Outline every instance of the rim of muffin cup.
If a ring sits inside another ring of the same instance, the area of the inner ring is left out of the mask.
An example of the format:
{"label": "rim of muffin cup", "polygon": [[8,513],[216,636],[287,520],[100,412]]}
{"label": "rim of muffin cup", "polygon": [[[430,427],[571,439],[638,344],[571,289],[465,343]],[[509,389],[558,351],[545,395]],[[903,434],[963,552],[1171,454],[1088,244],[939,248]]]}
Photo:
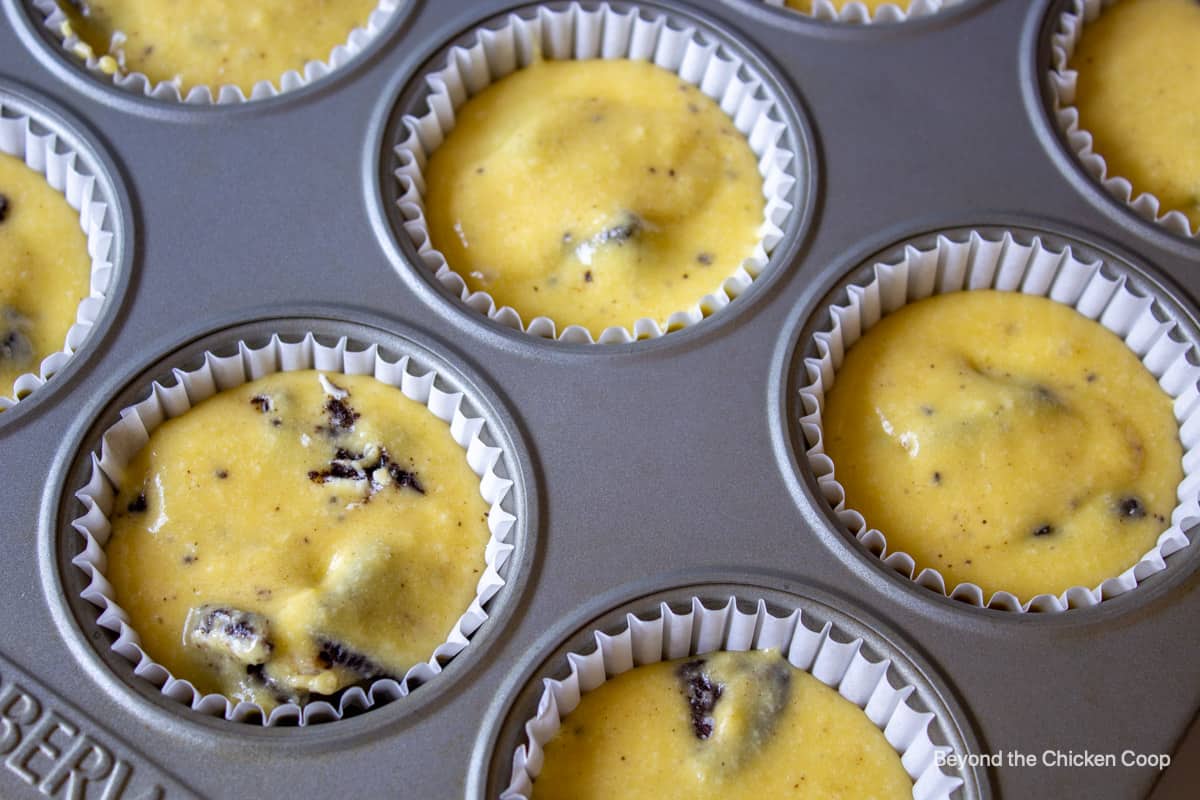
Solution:
{"label": "rim of muffin cup", "polygon": [[[787,266],[775,256],[801,231],[813,204],[811,181],[815,168],[805,120],[772,68],[737,38],[699,16],[647,2],[610,1],[561,4],[528,4],[482,20],[454,39],[406,81],[406,87],[388,116],[396,123],[390,140],[384,141],[384,201],[407,266],[420,271],[464,305],[500,325],[540,339],[578,344],[617,344],[652,339],[693,326],[722,311],[760,279]],[[755,250],[713,291],[661,321],[642,316],[629,326],[613,324],[595,336],[585,327],[541,316],[525,319],[517,308],[499,305],[487,291],[473,291],[431,241],[424,213],[425,169],[429,157],[453,129],[456,110],[486,87],[528,65],[536,47],[553,60],[623,59],[646,60],[672,72],[716,102],[751,146],[763,181],[764,213]]]}
{"label": "rim of muffin cup", "polygon": [[119,30],[113,33],[108,50],[98,54],[69,28],[68,19],[55,0],[28,0],[35,17],[34,23],[42,28],[57,46],[58,53],[102,82],[130,94],[164,102],[197,106],[241,104],[288,94],[317,82],[350,64],[385,33],[395,18],[414,4],[417,0],[379,0],[365,23],[348,31],[345,39],[322,58],[310,58],[301,70],[289,70],[282,75],[266,77],[255,82],[248,96],[241,86],[233,84],[210,85],[198,84],[184,90],[180,80],[154,81],[142,72],[124,70],[124,36]]}
{"label": "rim of muffin cup", "polygon": [[967,0],[894,0],[881,6],[872,12],[865,4],[854,0],[834,2],[830,0],[812,0],[812,12],[806,12],[786,6],[786,0],[757,0],[771,6],[792,13],[818,20],[828,22],[867,25],[878,23],[900,23],[912,19],[927,17],[961,4]]}
{"label": "rim of muffin cup", "polygon": [[[957,711],[920,667],[913,663],[903,644],[849,615],[835,600],[829,604],[800,593],[782,592],[750,586],[719,585],[703,592],[698,587],[662,592],[624,606],[585,626],[523,682],[524,690],[510,709],[491,757],[488,793],[501,786],[500,800],[527,800],[544,763],[544,749],[586,693],[637,667],[675,659],[724,652],[777,650],[792,666],[807,673],[864,712],[896,752],[913,786],[914,800],[980,797],[979,777],[970,771],[937,766],[938,757],[958,751],[961,756],[976,746],[956,718]],[[514,738],[519,743],[512,749],[505,745]]]}
{"label": "rim of muffin cup", "polygon": [[[856,266],[806,318],[797,365],[788,390],[799,401],[792,413],[798,426],[793,443],[802,468],[814,480],[816,499],[832,512],[835,526],[855,539],[870,556],[906,580],[968,606],[1018,614],[1061,612],[1093,607],[1135,590],[1144,580],[1169,568],[1166,559],[1191,545],[1190,533],[1200,522],[1200,474],[1196,469],[1200,443],[1200,337],[1190,313],[1133,264],[1066,236],[1015,227],[980,226],[950,229],[904,240],[879,257]],[[1050,298],[1097,322],[1123,340],[1171,400],[1182,449],[1182,476],[1169,522],[1152,547],[1127,569],[1092,586],[1073,586],[1058,594],[1042,593],[1024,599],[1000,588],[989,593],[967,581],[951,586],[936,568],[918,565],[908,553],[889,549],[886,534],[846,504],[844,487],[836,479],[836,466],[823,450],[822,415],[826,395],[849,348],[879,320],[901,307],[934,295],[990,288]]]}
{"label": "rim of muffin cup", "polygon": [[[79,599],[96,610],[94,619],[85,613],[81,623],[108,631],[110,635],[95,642],[132,666],[132,679],[157,692],[173,707],[232,722],[258,724],[263,728],[304,726],[341,720],[395,702],[434,680],[470,646],[478,631],[498,612],[497,603],[520,587],[508,588],[524,537],[520,488],[511,472],[520,468],[485,400],[463,385],[450,361],[442,371],[422,346],[405,341],[403,348],[356,342],[346,335],[329,335],[307,331],[230,338],[225,345],[208,348],[170,369],[172,379],[150,381],[138,390],[139,401],[115,410],[117,421],[102,430],[95,445],[84,448],[77,458],[83,483],[68,484],[65,498],[78,500],[62,535],[73,540],[60,545],[76,576]],[[397,389],[441,420],[479,481],[479,492],[489,507],[487,524],[491,536],[479,554],[485,563],[473,599],[426,661],[412,665],[402,676],[373,679],[346,686],[329,696],[316,695],[302,703],[285,702],[267,713],[256,703],[237,701],[219,693],[202,694],[186,679],[176,677],[141,648],[140,639],[105,576],[107,562],[104,547],[111,534],[110,515],[126,468],[161,423],[184,414],[201,401],[272,373],[314,369],[335,381],[338,374],[370,376]]]}
{"label": "rim of muffin cup", "polygon": [[1048,34],[1042,46],[1048,48],[1049,61],[1044,80],[1047,89],[1050,115],[1061,140],[1084,172],[1112,198],[1134,212],[1139,217],[1175,235],[1194,242],[1200,242],[1200,223],[1193,225],[1188,217],[1180,210],[1166,208],[1158,197],[1149,191],[1135,192],[1131,182],[1124,176],[1109,174],[1107,162],[1103,155],[1095,151],[1092,134],[1081,125],[1078,108],[1074,105],[1079,71],[1070,67],[1070,61],[1087,26],[1118,0],[1062,0],[1051,12],[1051,23],[1047,28]]}
{"label": "rim of muffin cup", "polygon": [[[0,152],[17,159],[44,178],[49,186],[59,193],[77,214],[80,227],[85,236],[89,265],[89,291],[78,305],[74,322],[68,330],[61,349],[44,357],[34,370],[19,375],[12,386],[0,386],[0,412],[12,410],[42,388],[71,362],[85,345],[104,313],[107,298],[117,290],[119,269],[123,268],[126,249],[127,222],[115,182],[90,144],[80,138],[68,123],[20,91],[0,82]],[[9,415],[0,413],[0,423]]]}

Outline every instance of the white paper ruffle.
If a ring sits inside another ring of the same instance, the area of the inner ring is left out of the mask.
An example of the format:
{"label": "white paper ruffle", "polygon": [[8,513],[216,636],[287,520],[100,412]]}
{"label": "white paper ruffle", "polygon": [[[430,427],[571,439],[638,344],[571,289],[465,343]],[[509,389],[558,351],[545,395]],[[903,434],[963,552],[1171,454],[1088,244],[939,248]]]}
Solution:
{"label": "white paper ruffle", "polygon": [[526,326],[516,308],[499,306],[487,292],[472,292],[430,240],[424,209],[425,169],[430,156],[454,128],[456,111],[473,95],[529,63],[540,54],[552,59],[627,59],[648,61],[676,73],[718,103],[748,140],[759,166],[766,203],[757,248],[721,286],[689,307],[671,314],[664,324],[646,317],[635,321],[632,331],[622,326],[609,327],[594,341],[608,343],[657,337],[674,328],[692,325],[721,309],[746,290],[768,264],[769,255],[784,235],[784,226],[793,209],[789,195],[807,165],[788,148],[786,119],[764,80],[749,63],[700,33],[694,25],[655,9],[619,11],[604,3],[592,11],[573,3],[561,11],[543,6],[510,14],[498,29],[479,29],[470,45],[452,47],[443,67],[422,77],[429,87],[425,114],[403,117],[406,135],[395,149],[400,197],[397,201],[406,232],[424,266],[433,271],[437,280],[468,306],[505,325],[539,337],[575,342],[594,342],[591,332],[579,325],[561,327],[548,317],[534,317]]}
{"label": "white paper ruffle", "polygon": [[929,731],[936,714],[917,710],[908,701],[917,688],[902,681],[891,668],[890,660],[873,661],[863,650],[863,639],[850,639],[827,621],[816,631],[806,626],[800,608],[781,618],[771,613],[764,601],[758,599],[754,612],[742,612],[733,596],[722,608],[709,609],[693,596],[689,610],[678,614],[663,602],[656,617],[648,618],[626,615],[626,628],[617,634],[593,633],[596,647],[589,653],[573,652],[566,657],[570,673],[560,681],[546,678],[535,716],[524,725],[528,743],[519,746],[513,756],[512,777],[500,800],[527,800],[544,763],[544,748],[585,694],[612,678],[638,666],[717,651],[779,650],[794,667],[806,671],[860,708],[881,731],[900,757],[904,768],[914,783],[913,800],[940,800],[950,798],[963,781],[936,766],[937,754],[952,752],[950,747],[935,744]]}
{"label": "white paper ruffle", "polygon": [[62,24],[68,21],[55,0],[32,0],[32,4],[42,17],[43,24],[71,58],[81,59],[90,72],[126,91],[160,100],[199,105],[240,103],[274,96],[301,88],[325,76],[344,65],[365,49],[383,30],[396,12],[404,5],[404,0],[380,0],[364,26],[353,29],[343,43],[335,46],[326,60],[311,60],[305,64],[303,71],[290,70],[275,81],[265,79],[255,83],[248,98],[239,86],[228,84],[217,87],[194,86],[184,96],[178,81],[162,81],[155,83],[142,72],[121,70],[111,75],[100,69],[100,58],[108,54],[122,64],[124,35],[117,31],[107,53],[96,53],[76,35],[64,37]]}
{"label": "white paper ruffle", "polygon": [[[277,335],[259,349],[238,341],[236,354],[224,357],[205,352],[203,365],[191,371],[174,370],[174,384],[153,383],[145,400],[121,410],[121,419],[103,434],[99,453],[92,453],[90,481],[76,493],[86,512],[72,522],[85,546],[72,562],[91,579],[80,596],[100,608],[99,625],[119,635],[111,647],[133,664],[135,673],[159,687],[162,693],[204,714],[242,722],[260,714],[264,726],[288,722],[302,725],[339,719],[351,710],[361,710],[408,695],[412,689],[438,675],[446,663],[466,648],[470,638],[488,618],[486,606],[504,586],[503,569],[515,547],[510,538],[517,518],[504,507],[514,482],[496,470],[504,455],[501,448],[484,443],[489,436],[484,418],[472,415],[471,400],[462,393],[441,390],[437,373],[406,355],[394,363],[385,359],[374,345],[363,351],[350,351],[344,338],[331,346],[322,344],[310,333],[296,343],[283,342]],[[333,373],[370,375],[398,389],[448,424],[451,437],[464,449],[468,464],[480,479],[480,494],[490,505],[488,525],[491,535],[484,552],[486,568],[477,585],[476,597],[429,659],[410,668],[401,680],[375,680],[366,690],[356,686],[341,692],[337,707],[325,701],[279,705],[267,716],[257,704],[234,701],[220,694],[202,695],[189,681],[178,679],[144,652],[105,575],[106,559],[104,548],[112,531],[108,516],[114,504],[114,488],[122,485],[127,465],[146,444],[151,432],[169,418],[178,417],[212,395],[273,373],[310,369]]]}
{"label": "white paper ruffle", "polygon": [[[935,246],[925,251],[910,246],[896,263],[874,265],[869,282],[848,287],[848,301],[831,307],[832,328],[814,334],[817,356],[804,359],[807,384],[800,389],[803,408],[801,426],[807,446],[807,459],[822,494],[841,522],[867,549],[895,571],[932,590],[976,606],[1017,612],[1058,611],[1091,606],[1134,589],[1142,580],[1166,568],[1165,558],[1189,545],[1188,531],[1200,522],[1200,395],[1200,353],[1164,308],[1151,297],[1140,295],[1114,267],[1081,259],[1069,247],[1059,251],[1036,237],[1024,244],[1007,232],[998,240],[973,232],[960,242],[939,235]],[[935,294],[976,289],[996,289],[1044,296],[1071,307],[1117,334],[1139,358],[1173,400],[1173,410],[1180,427],[1183,475],[1169,527],[1135,565],[1095,587],[1075,586],[1057,596],[1043,593],[1024,601],[1009,592],[997,591],[989,599],[976,584],[962,583],[949,588],[939,570],[927,567],[919,570],[909,554],[888,550],[886,537],[846,504],[844,488],[836,479],[834,462],[824,453],[822,418],[826,392],[831,389],[846,352],[872,325],[904,305]]]}
{"label": "white paper ruffle", "polygon": [[59,123],[39,115],[32,118],[11,105],[6,107],[4,91],[0,90],[0,152],[21,160],[30,168],[44,176],[51,187],[63,194],[68,204],[79,213],[80,226],[87,238],[87,250],[91,260],[89,295],[79,304],[75,322],[68,331],[62,349],[44,358],[36,373],[27,373],[18,377],[12,387],[0,386],[0,411],[7,409],[42,386],[56,374],[85,342],[99,316],[113,279],[114,265],[111,256],[117,234],[113,198],[107,197],[102,186],[86,165],[83,157],[68,146],[59,131]]}
{"label": "white paper ruffle", "polygon": [[[813,0],[811,16],[819,20],[861,24],[901,22],[910,18],[917,18],[934,14],[943,9],[957,4],[963,0],[911,0],[885,4],[872,13],[865,4],[853,1],[840,6],[836,5],[830,0]],[[763,0],[769,5],[777,7],[785,7],[785,0]]]}
{"label": "white paper ruffle", "polygon": [[1142,218],[1157,223],[1172,233],[1187,237],[1200,237],[1200,225],[1193,227],[1188,217],[1179,210],[1163,210],[1161,200],[1150,192],[1144,192],[1135,196],[1132,184],[1124,177],[1109,174],[1106,160],[1093,149],[1093,136],[1081,126],[1078,109],[1074,105],[1079,74],[1068,65],[1086,24],[1095,20],[1105,8],[1116,0],[1071,0],[1060,18],[1051,38],[1051,67],[1048,77],[1051,90],[1053,116],[1070,149],[1074,153],[1089,175],[1099,182],[1110,195],[1135,211]]}

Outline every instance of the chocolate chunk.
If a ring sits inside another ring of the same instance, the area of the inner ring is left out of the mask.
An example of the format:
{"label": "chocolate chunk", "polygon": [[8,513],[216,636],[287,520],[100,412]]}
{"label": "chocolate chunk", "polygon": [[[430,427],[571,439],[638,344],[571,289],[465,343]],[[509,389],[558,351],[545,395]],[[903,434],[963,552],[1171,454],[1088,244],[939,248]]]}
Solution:
{"label": "chocolate chunk", "polygon": [[0,223],[2,223],[6,220],[10,206],[8,197],[0,192]]}
{"label": "chocolate chunk", "polygon": [[223,480],[229,478],[229,471],[225,469],[219,469],[215,471],[215,476],[219,479]]}
{"label": "chocolate chunk", "polygon": [[257,613],[221,606],[203,605],[190,610],[184,629],[184,644],[202,648],[244,664],[263,664],[270,656],[273,646],[269,638],[269,623],[265,617]]}
{"label": "chocolate chunk", "polygon": [[713,264],[713,254],[706,252],[702,252],[698,254],[696,259],[698,263],[707,266]]}
{"label": "chocolate chunk", "polygon": [[677,675],[683,682],[691,717],[693,733],[699,740],[706,740],[712,735],[714,723],[712,713],[723,692],[723,687],[719,684],[714,684],[703,669],[706,662],[702,659],[696,659],[680,665],[677,670]]}
{"label": "chocolate chunk", "polygon": [[376,664],[366,655],[355,651],[344,644],[325,637],[318,637],[316,641],[318,648],[317,660],[323,667],[327,669],[337,666],[344,668],[364,678],[386,677],[388,672]]}
{"label": "chocolate chunk", "polygon": [[246,675],[264,688],[270,691],[276,701],[280,703],[295,702],[301,702],[304,697],[280,683],[267,673],[264,664],[250,664],[245,667]]}
{"label": "chocolate chunk", "polygon": [[334,397],[329,397],[324,408],[329,417],[331,429],[337,434],[353,430],[355,422],[361,415],[348,405],[344,400]]}
{"label": "chocolate chunk", "polygon": [[274,408],[270,398],[265,395],[256,395],[250,399],[250,404],[254,406],[260,413],[268,413]]}
{"label": "chocolate chunk", "polygon": [[1055,528],[1049,524],[1044,524],[1033,530],[1032,535],[1036,537],[1048,536],[1055,533]]}
{"label": "chocolate chunk", "polygon": [[584,274],[584,281],[589,283],[593,281],[593,274],[591,270],[586,270]]}
{"label": "chocolate chunk", "polygon": [[388,472],[399,489],[410,488],[421,494],[425,494],[425,490],[419,481],[415,472],[408,471],[401,468],[395,464],[388,464],[387,467]]}
{"label": "chocolate chunk", "polygon": [[1123,519],[1140,519],[1146,516],[1146,510],[1140,499],[1134,496],[1127,496],[1119,500],[1117,504],[1117,513]]}
{"label": "chocolate chunk", "polygon": [[5,306],[0,306],[0,361],[8,361],[18,364],[28,364],[33,358],[34,354],[33,345],[27,334],[31,324],[30,320],[12,308]]}
{"label": "chocolate chunk", "polygon": [[934,471],[932,478],[934,484],[940,485],[942,481],[942,476],[940,471]]}
{"label": "chocolate chunk", "polygon": [[147,511],[148,507],[146,496],[144,491],[140,491],[134,499],[127,504],[127,511],[131,513],[143,513]]}

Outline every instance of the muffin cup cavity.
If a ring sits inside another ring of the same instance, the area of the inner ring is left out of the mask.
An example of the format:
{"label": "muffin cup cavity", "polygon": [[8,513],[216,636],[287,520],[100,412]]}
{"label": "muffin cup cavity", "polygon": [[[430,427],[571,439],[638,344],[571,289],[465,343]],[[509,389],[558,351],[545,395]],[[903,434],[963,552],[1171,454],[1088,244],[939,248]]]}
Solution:
{"label": "muffin cup cavity", "polygon": [[1078,81],[1078,72],[1070,67],[1070,61],[1088,23],[1094,22],[1105,9],[1117,0],[1069,0],[1052,30],[1049,43],[1050,53],[1050,69],[1045,79],[1050,95],[1051,114],[1068,148],[1076,157],[1088,174],[1101,185],[1108,194],[1131,209],[1139,216],[1179,236],[1200,240],[1200,225],[1193,226],[1188,217],[1179,210],[1164,209],[1161,200],[1150,192],[1135,193],[1131,182],[1124,177],[1109,174],[1108,165],[1102,154],[1095,152],[1093,137],[1081,124],[1078,108],[1074,105]]}
{"label": "muffin cup cavity", "polygon": [[805,609],[795,608],[782,614],[773,613],[764,599],[754,598],[751,611],[744,611],[733,596],[720,608],[707,608],[699,598],[692,595],[681,612],[662,601],[656,615],[625,614],[624,626],[616,633],[593,631],[595,647],[588,652],[570,652],[565,656],[569,672],[562,678],[545,678],[535,715],[524,724],[526,740],[512,755],[512,776],[501,800],[527,800],[544,763],[544,749],[585,694],[599,687],[607,680],[642,665],[719,651],[779,650],[793,666],[807,672],[860,708],[881,731],[900,757],[904,768],[914,783],[914,800],[937,800],[956,796],[964,780],[943,771],[936,762],[955,748],[934,742],[940,714],[925,709],[914,695],[918,688],[900,678],[888,657],[874,658],[863,638],[847,634],[827,619],[810,622]]}
{"label": "muffin cup cavity", "polygon": [[[804,154],[792,151],[787,113],[771,82],[717,33],[657,8],[633,6],[623,10],[605,3],[590,9],[574,3],[562,10],[541,6],[519,9],[498,22],[498,27],[476,29],[466,45],[454,46],[437,61],[442,65],[418,77],[428,88],[418,95],[402,117],[404,137],[394,148],[400,221],[421,265],[432,272],[438,282],[468,306],[502,324],[537,337],[577,343],[620,343],[658,337],[674,329],[691,326],[727,306],[769,266],[770,255],[798,217],[792,189],[805,183],[809,167]],[[431,241],[424,208],[425,171],[429,158],[454,128],[456,111],[472,96],[542,55],[551,59],[626,59],[648,61],[672,72],[716,101],[746,139],[758,162],[766,202],[757,247],[719,287],[689,307],[670,314],[663,324],[651,318],[636,319],[631,328],[613,324],[594,339],[589,329],[539,316],[525,322],[516,308],[498,305],[488,292],[473,292]]]}
{"label": "muffin cup cavity", "polygon": [[86,237],[90,266],[89,295],[80,301],[74,323],[67,332],[62,349],[45,357],[38,366],[38,371],[19,375],[12,387],[0,386],[0,412],[10,408],[43,386],[70,361],[85,343],[101,315],[107,294],[114,288],[115,260],[122,247],[116,200],[108,183],[98,178],[99,166],[89,154],[75,149],[63,124],[0,88],[0,151],[22,161],[28,167],[44,176],[48,184],[63,195],[66,201],[79,215],[79,224]]}
{"label": "muffin cup cavity", "polygon": [[[811,13],[806,15],[818,20],[833,22],[861,24],[902,22],[909,19],[924,17],[937,13],[945,8],[959,4],[963,0],[901,0],[881,6],[873,13],[864,3],[854,1],[839,5],[827,0],[813,0]],[[787,8],[784,0],[763,0],[766,4],[780,8]],[[798,13],[805,13],[794,9],[786,9]]]}
{"label": "muffin cup cavity", "polygon": [[[892,569],[920,585],[973,606],[1013,612],[1056,612],[1093,606],[1134,589],[1148,577],[1166,569],[1166,558],[1190,545],[1188,531],[1200,522],[1200,475],[1196,469],[1200,452],[1200,354],[1196,341],[1163,301],[1138,287],[1127,269],[1106,259],[1100,260],[1045,242],[1041,236],[973,232],[963,235],[939,235],[931,247],[905,246],[903,256],[891,263],[875,263],[846,286],[843,300],[828,307],[828,323],[811,337],[799,391],[802,405],[801,425],[808,464],[822,497],[831,506],[839,523],[871,553]],[[1135,565],[1093,587],[1073,586],[1059,595],[1041,594],[1025,600],[1001,589],[988,598],[981,587],[967,582],[948,587],[942,573],[931,567],[918,568],[910,554],[889,550],[886,533],[870,527],[870,521],[846,504],[844,487],[836,479],[836,466],[823,449],[822,417],[826,396],[849,348],[880,319],[903,306],[937,294],[989,289],[1043,296],[1070,307],[1122,338],[1171,398],[1183,450],[1183,472],[1169,526]]]}
{"label": "muffin cup cavity", "polygon": [[[308,724],[333,721],[408,695],[418,686],[433,679],[468,646],[472,636],[489,617],[489,605],[506,584],[506,565],[516,546],[512,538],[519,519],[511,512],[513,480],[504,475],[504,449],[487,443],[494,438],[467,393],[444,390],[438,372],[409,354],[390,362],[374,344],[364,350],[349,350],[346,338],[325,346],[310,332],[298,341],[286,342],[274,334],[264,346],[254,347],[239,339],[234,354],[223,356],[205,350],[202,365],[192,370],[174,369],[174,384],[152,383],[144,400],[120,410],[120,420],[103,433],[98,450],[90,453],[90,480],[74,494],[85,510],[71,524],[82,538],[82,549],[71,561],[90,580],[79,596],[100,609],[97,624],[117,635],[110,648],[134,665],[134,673],[159,688],[162,694],[202,714],[242,722],[261,721],[263,726]],[[221,694],[202,695],[189,681],[177,678],[146,653],[104,574],[108,562],[104,548],[111,533],[110,513],[128,465],[158,426],[214,395],[271,374],[308,369],[351,375],[368,375],[397,388],[448,425],[448,432],[463,450],[469,466],[480,479],[479,492],[489,505],[488,524],[491,535],[484,552],[486,567],[477,584],[475,598],[427,661],[412,666],[400,680],[378,679],[365,688],[356,685],[339,692],[333,701],[318,700],[280,705],[267,714],[256,703],[236,702]]]}
{"label": "muffin cup cavity", "polygon": [[400,10],[413,0],[380,0],[365,24],[350,31],[345,41],[334,47],[325,59],[314,59],[307,62],[302,71],[291,70],[276,78],[266,78],[255,82],[248,97],[240,86],[227,84],[217,86],[197,85],[185,91],[180,80],[154,81],[142,72],[125,70],[124,35],[118,31],[113,33],[107,52],[97,53],[70,29],[69,21],[55,0],[30,0],[43,26],[60,45],[68,58],[82,63],[86,70],[100,79],[128,92],[157,100],[195,105],[221,105],[247,102],[271,97],[300,89],[326,76],[350,62],[376,39]]}

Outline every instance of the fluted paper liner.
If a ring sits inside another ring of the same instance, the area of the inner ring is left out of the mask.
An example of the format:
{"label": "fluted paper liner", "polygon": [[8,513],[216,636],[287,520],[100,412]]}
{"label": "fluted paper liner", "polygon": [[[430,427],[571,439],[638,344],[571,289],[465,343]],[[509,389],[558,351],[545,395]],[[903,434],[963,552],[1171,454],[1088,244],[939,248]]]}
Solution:
{"label": "fluted paper liner", "polygon": [[[935,247],[923,251],[909,246],[896,264],[875,263],[869,282],[848,287],[848,302],[830,307],[833,328],[814,334],[817,357],[804,358],[806,384],[800,390],[803,407],[801,426],[807,446],[807,459],[822,494],[841,522],[869,551],[894,570],[925,587],[976,606],[1018,612],[1045,612],[1092,606],[1133,589],[1143,580],[1166,568],[1165,558],[1189,545],[1187,531],[1200,522],[1200,477],[1195,470],[1200,460],[1200,406],[1197,383],[1200,378],[1200,354],[1167,310],[1152,297],[1139,295],[1120,270],[1108,264],[1086,261],[1067,248],[1059,250],[1035,237],[1025,244],[1006,232],[999,240],[973,232],[962,242],[938,235]],[[1058,595],[1040,594],[1024,601],[1011,593],[998,590],[988,599],[980,586],[964,582],[948,588],[940,571],[926,566],[919,571],[909,554],[889,550],[885,533],[875,529],[856,511],[846,507],[844,487],[836,480],[836,466],[825,453],[822,435],[822,414],[827,390],[831,389],[846,352],[873,324],[904,305],[937,294],[976,289],[998,289],[1047,297],[1072,308],[1121,337],[1172,399],[1183,449],[1183,474],[1169,528],[1160,535],[1154,547],[1125,571],[1093,587],[1075,586]]]}
{"label": "fluted paper liner", "polygon": [[1051,90],[1053,116],[1070,149],[1090,176],[1100,183],[1109,194],[1132,209],[1142,218],[1157,223],[1172,233],[1187,237],[1200,237],[1200,224],[1193,228],[1189,218],[1179,210],[1164,209],[1161,200],[1149,191],[1135,195],[1131,182],[1124,177],[1109,174],[1106,159],[1093,149],[1093,136],[1081,126],[1078,109],[1074,105],[1077,90],[1078,72],[1070,67],[1069,62],[1082,35],[1086,24],[1095,20],[1105,9],[1117,0],[1071,0],[1051,36],[1051,68],[1047,79]]}
{"label": "fluted paper liner", "polygon": [[[811,13],[806,15],[821,20],[848,23],[870,24],[875,22],[886,23],[901,22],[911,18],[917,18],[934,14],[945,8],[958,4],[963,0],[903,0],[881,6],[872,14],[866,5],[860,2],[849,2],[839,7],[829,0],[813,0]],[[785,0],[764,0],[768,5],[785,8]],[[805,13],[795,9],[787,9],[796,13]]]}
{"label": "fluted paper liner", "polygon": [[24,104],[7,105],[5,92],[0,88],[0,151],[22,161],[30,168],[43,175],[50,186],[63,195],[69,205],[79,213],[79,224],[87,239],[87,250],[91,260],[89,295],[80,302],[74,323],[68,330],[62,349],[44,358],[36,371],[18,376],[12,387],[0,386],[0,413],[41,387],[62,369],[87,339],[102,310],[106,293],[112,284],[114,265],[111,254],[118,231],[112,202],[88,165],[89,159],[72,149],[61,136],[61,123],[40,114],[30,116],[23,112]]}
{"label": "fluted paper liner", "polygon": [[[441,68],[422,76],[428,86],[427,109],[421,116],[404,115],[405,137],[395,148],[397,167],[394,172],[401,191],[398,204],[406,232],[423,263],[443,286],[472,308],[505,325],[539,337],[569,341],[610,343],[657,337],[676,327],[691,326],[728,305],[768,266],[770,253],[784,236],[784,227],[793,209],[789,194],[807,165],[788,148],[786,118],[772,89],[756,69],[729,49],[699,32],[694,24],[653,7],[619,12],[605,3],[589,11],[574,3],[561,11],[542,6],[512,12],[498,29],[479,28],[470,46],[452,47]],[[431,242],[424,209],[425,169],[429,158],[455,126],[455,113],[473,94],[530,63],[540,53],[551,59],[625,59],[649,61],[674,73],[718,103],[747,140],[758,161],[766,203],[757,246],[719,289],[706,295],[690,307],[670,314],[663,324],[651,318],[637,319],[631,330],[619,325],[607,327],[595,341],[587,328],[577,325],[560,326],[547,316],[536,316],[525,325],[517,308],[498,306],[489,292],[473,292]]]}
{"label": "fluted paper liner", "polygon": [[[482,416],[474,416],[469,396],[440,389],[436,370],[419,365],[407,354],[394,363],[383,358],[374,344],[364,351],[350,351],[344,338],[331,346],[323,345],[310,333],[296,343],[283,342],[277,335],[259,349],[238,341],[236,354],[224,357],[205,352],[203,365],[191,371],[174,370],[174,384],[153,383],[145,400],[121,410],[121,419],[103,434],[99,451],[92,453],[90,481],[76,493],[86,512],[72,522],[84,540],[84,548],[72,561],[91,580],[80,596],[101,609],[97,623],[118,635],[111,648],[135,665],[133,672],[160,688],[161,693],[204,714],[244,722],[259,714],[264,725],[292,722],[302,725],[339,719],[351,710],[362,710],[408,695],[416,686],[438,676],[446,663],[467,648],[470,638],[488,618],[487,605],[505,585],[503,569],[515,547],[510,537],[517,518],[503,507],[514,482],[496,471],[503,456],[502,448],[484,443],[487,425]],[[490,505],[487,522],[491,535],[483,553],[487,567],[479,580],[475,599],[427,661],[412,666],[400,680],[376,679],[365,690],[358,685],[341,691],[336,706],[323,700],[283,704],[266,715],[256,703],[236,702],[221,694],[202,695],[189,681],[176,678],[141,649],[138,636],[105,577],[106,559],[104,548],[112,531],[108,517],[129,463],[147,443],[150,433],[167,419],[179,416],[209,397],[273,373],[308,369],[335,373],[369,375],[400,390],[449,425],[448,433],[464,450],[468,465],[480,477],[480,494]]]}
{"label": "fluted paper liner", "polygon": [[710,609],[694,596],[687,611],[676,612],[663,602],[656,617],[642,618],[628,613],[624,630],[611,635],[598,631],[594,632],[595,649],[588,653],[572,652],[566,656],[570,673],[563,679],[546,679],[535,716],[524,725],[527,743],[518,747],[512,757],[512,778],[500,800],[527,800],[544,763],[544,749],[585,694],[614,677],[639,666],[718,651],[779,650],[794,667],[805,671],[863,710],[901,757],[902,766],[914,782],[913,800],[938,800],[951,797],[963,779],[946,774],[936,765],[937,755],[953,752],[950,747],[933,743],[929,730],[936,714],[916,709],[909,702],[917,687],[903,683],[891,668],[891,660],[873,661],[863,650],[863,639],[846,637],[828,621],[815,631],[806,626],[803,611],[797,608],[785,617],[774,616],[761,598],[752,613],[740,610],[732,596],[722,608]]}
{"label": "fluted paper liner", "polygon": [[[343,43],[335,46],[325,60],[314,59],[307,62],[302,71],[290,70],[277,78],[263,79],[254,84],[248,98],[240,86],[225,84],[215,87],[204,85],[192,86],[184,96],[181,83],[178,79],[155,82],[142,72],[124,70],[124,33],[114,32],[107,52],[97,53],[73,32],[64,36],[64,24],[69,20],[54,0],[32,0],[32,4],[42,17],[43,25],[61,45],[71,58],[80,59],[88,71],[126,91],[159,100],[199,105],[239,103],[269,97],[296,90],[322,78],[345,65],[372,43],[407,0],[380,0],[364,26],[354,28]],[[113,58],[120,67],[114,74],[102,69],[101,59],[106,56]]]}

